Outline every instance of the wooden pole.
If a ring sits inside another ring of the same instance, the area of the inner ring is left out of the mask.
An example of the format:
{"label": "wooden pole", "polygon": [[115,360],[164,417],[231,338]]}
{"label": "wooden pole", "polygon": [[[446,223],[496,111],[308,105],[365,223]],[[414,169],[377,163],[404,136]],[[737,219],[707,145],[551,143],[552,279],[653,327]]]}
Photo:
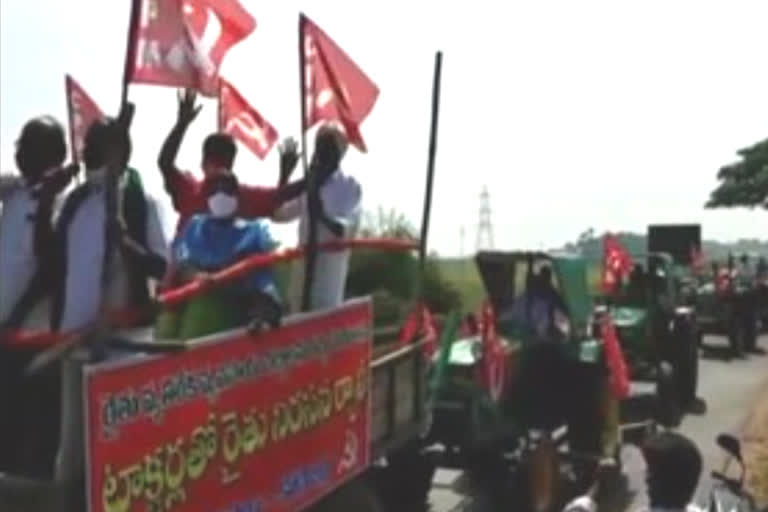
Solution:
{"label": "wooden pole", "polygon": [[316,180],[314,174],[309,172],[307,140],[307,101],[306,97],[307,83],[306,56],[306,45],[305,34],[306,18],[300,13],[299,32],[300,93],[301,115],[301,139],[302,149],[301,154],[303,170],[306,181],[306,191],[308,222],[308,239],[306,243],[306,250],[301,303],[301,311],[309,311],[311,304],[311,295],[312,285],[314,281],[317,256],[317,214],[311,206],[314,202],[309,199],[314,195],[318,193]]}
{"label": "wooden pole", "polygon": [[421,227],[419,254],[419,273],[417,281],[416,297],[420,300],[423,299],[423,277],[426,263],[429,228],[432,200],[435,159],[437,145],[441,79],[442,61],[442,51],[437,51],[435,57],[432,102],[432,109],[426,185]]}

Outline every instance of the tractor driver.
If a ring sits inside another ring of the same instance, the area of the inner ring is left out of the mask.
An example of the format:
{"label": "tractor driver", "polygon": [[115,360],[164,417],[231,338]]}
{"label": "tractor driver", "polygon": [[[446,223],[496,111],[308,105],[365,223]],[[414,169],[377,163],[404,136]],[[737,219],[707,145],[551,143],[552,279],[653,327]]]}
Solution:
{"label": "tractor driver", "polygon": [[645,268],[640,264],[635,264],[629,279],[629,283],[626,290],[626,297],[629,304],[641,304],[645,301],[646,285],[646,277]]}
{"label": "tractor driver", "polygon": [[547,265],[541,268],[536,279],[536,285],[534,289],[534,301],[543,304],[542,313],[543,317],[535,322],[538,332],[545,335],[549,334],[558,339],[567,335],[569,330],[567,317],[568,313],[567,305],[553,283],[553,278],[551,266]]}
{"label": "tractor driver", "polygon": [[568,308],[553,283],[551,266],[544,266],[535,274],[529,272],[524,295],[513,305],[512,315],[518,324],[533,335],[535,339],[540,341],[554,339],[558,340],[567,335],[569,327],[567,318]]}

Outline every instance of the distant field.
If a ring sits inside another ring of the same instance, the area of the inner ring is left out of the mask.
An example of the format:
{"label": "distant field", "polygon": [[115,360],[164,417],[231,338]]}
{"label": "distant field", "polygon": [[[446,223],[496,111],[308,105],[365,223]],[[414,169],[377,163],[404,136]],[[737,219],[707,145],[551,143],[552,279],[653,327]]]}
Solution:
{"label": "distant field", "polygon": [[[462,259],[456,258],[447,258],[438,260],[441,272],[444,278],[455,286],[461,294],[462,298],[462,302],[465,310],[472,311],[476,310],[482,303],[485,297],[485,292],[480,277],[473,259],[469,258]],[[597,294],[600,277],[600,265],[593,265],[589,268],[588,277],[590,288],[594,294]]]}

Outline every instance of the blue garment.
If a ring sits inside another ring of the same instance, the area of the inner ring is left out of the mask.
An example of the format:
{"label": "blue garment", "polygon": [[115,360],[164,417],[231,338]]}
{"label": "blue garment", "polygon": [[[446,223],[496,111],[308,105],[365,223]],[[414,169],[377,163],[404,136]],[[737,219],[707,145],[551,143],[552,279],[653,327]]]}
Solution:
{"label": "blue garment", "polygon": [[[258,220],[232,219],[220,219],[207,214],[198,214],[188,219],[182,232],[173,245],[174,258],[177,263],[191,266],[202,271],[211,272],[220,270],[244,258],[255,254],[271,252],[277,246],[264,223]],[[246,279],[237,282],[235,286],[238,291],[249,292],[256,291],[276,296],[276,286],[274,274],[270,268],[257,271]]]}

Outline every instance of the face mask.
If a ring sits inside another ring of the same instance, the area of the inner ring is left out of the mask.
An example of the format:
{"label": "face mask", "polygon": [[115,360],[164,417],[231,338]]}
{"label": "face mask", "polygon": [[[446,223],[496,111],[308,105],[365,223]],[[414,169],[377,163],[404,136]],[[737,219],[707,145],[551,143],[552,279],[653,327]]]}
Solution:
{"label": "face mask", "polygon": [[238,206],[238,201],[236,197],[222,192],[217,192],[208,198],[208,204],[209,210],[214,217],[219,218],[226,218],[234,216]]}
{"label": "face mask", "polygon": [[[99,168],[101,169],[92,170],[87,173],[87,183],[94,185],[104,185],[106,182],[106,168]],[[127,182],[127,173],[122,173],[118,179],[118,187],[124,187]]]}

